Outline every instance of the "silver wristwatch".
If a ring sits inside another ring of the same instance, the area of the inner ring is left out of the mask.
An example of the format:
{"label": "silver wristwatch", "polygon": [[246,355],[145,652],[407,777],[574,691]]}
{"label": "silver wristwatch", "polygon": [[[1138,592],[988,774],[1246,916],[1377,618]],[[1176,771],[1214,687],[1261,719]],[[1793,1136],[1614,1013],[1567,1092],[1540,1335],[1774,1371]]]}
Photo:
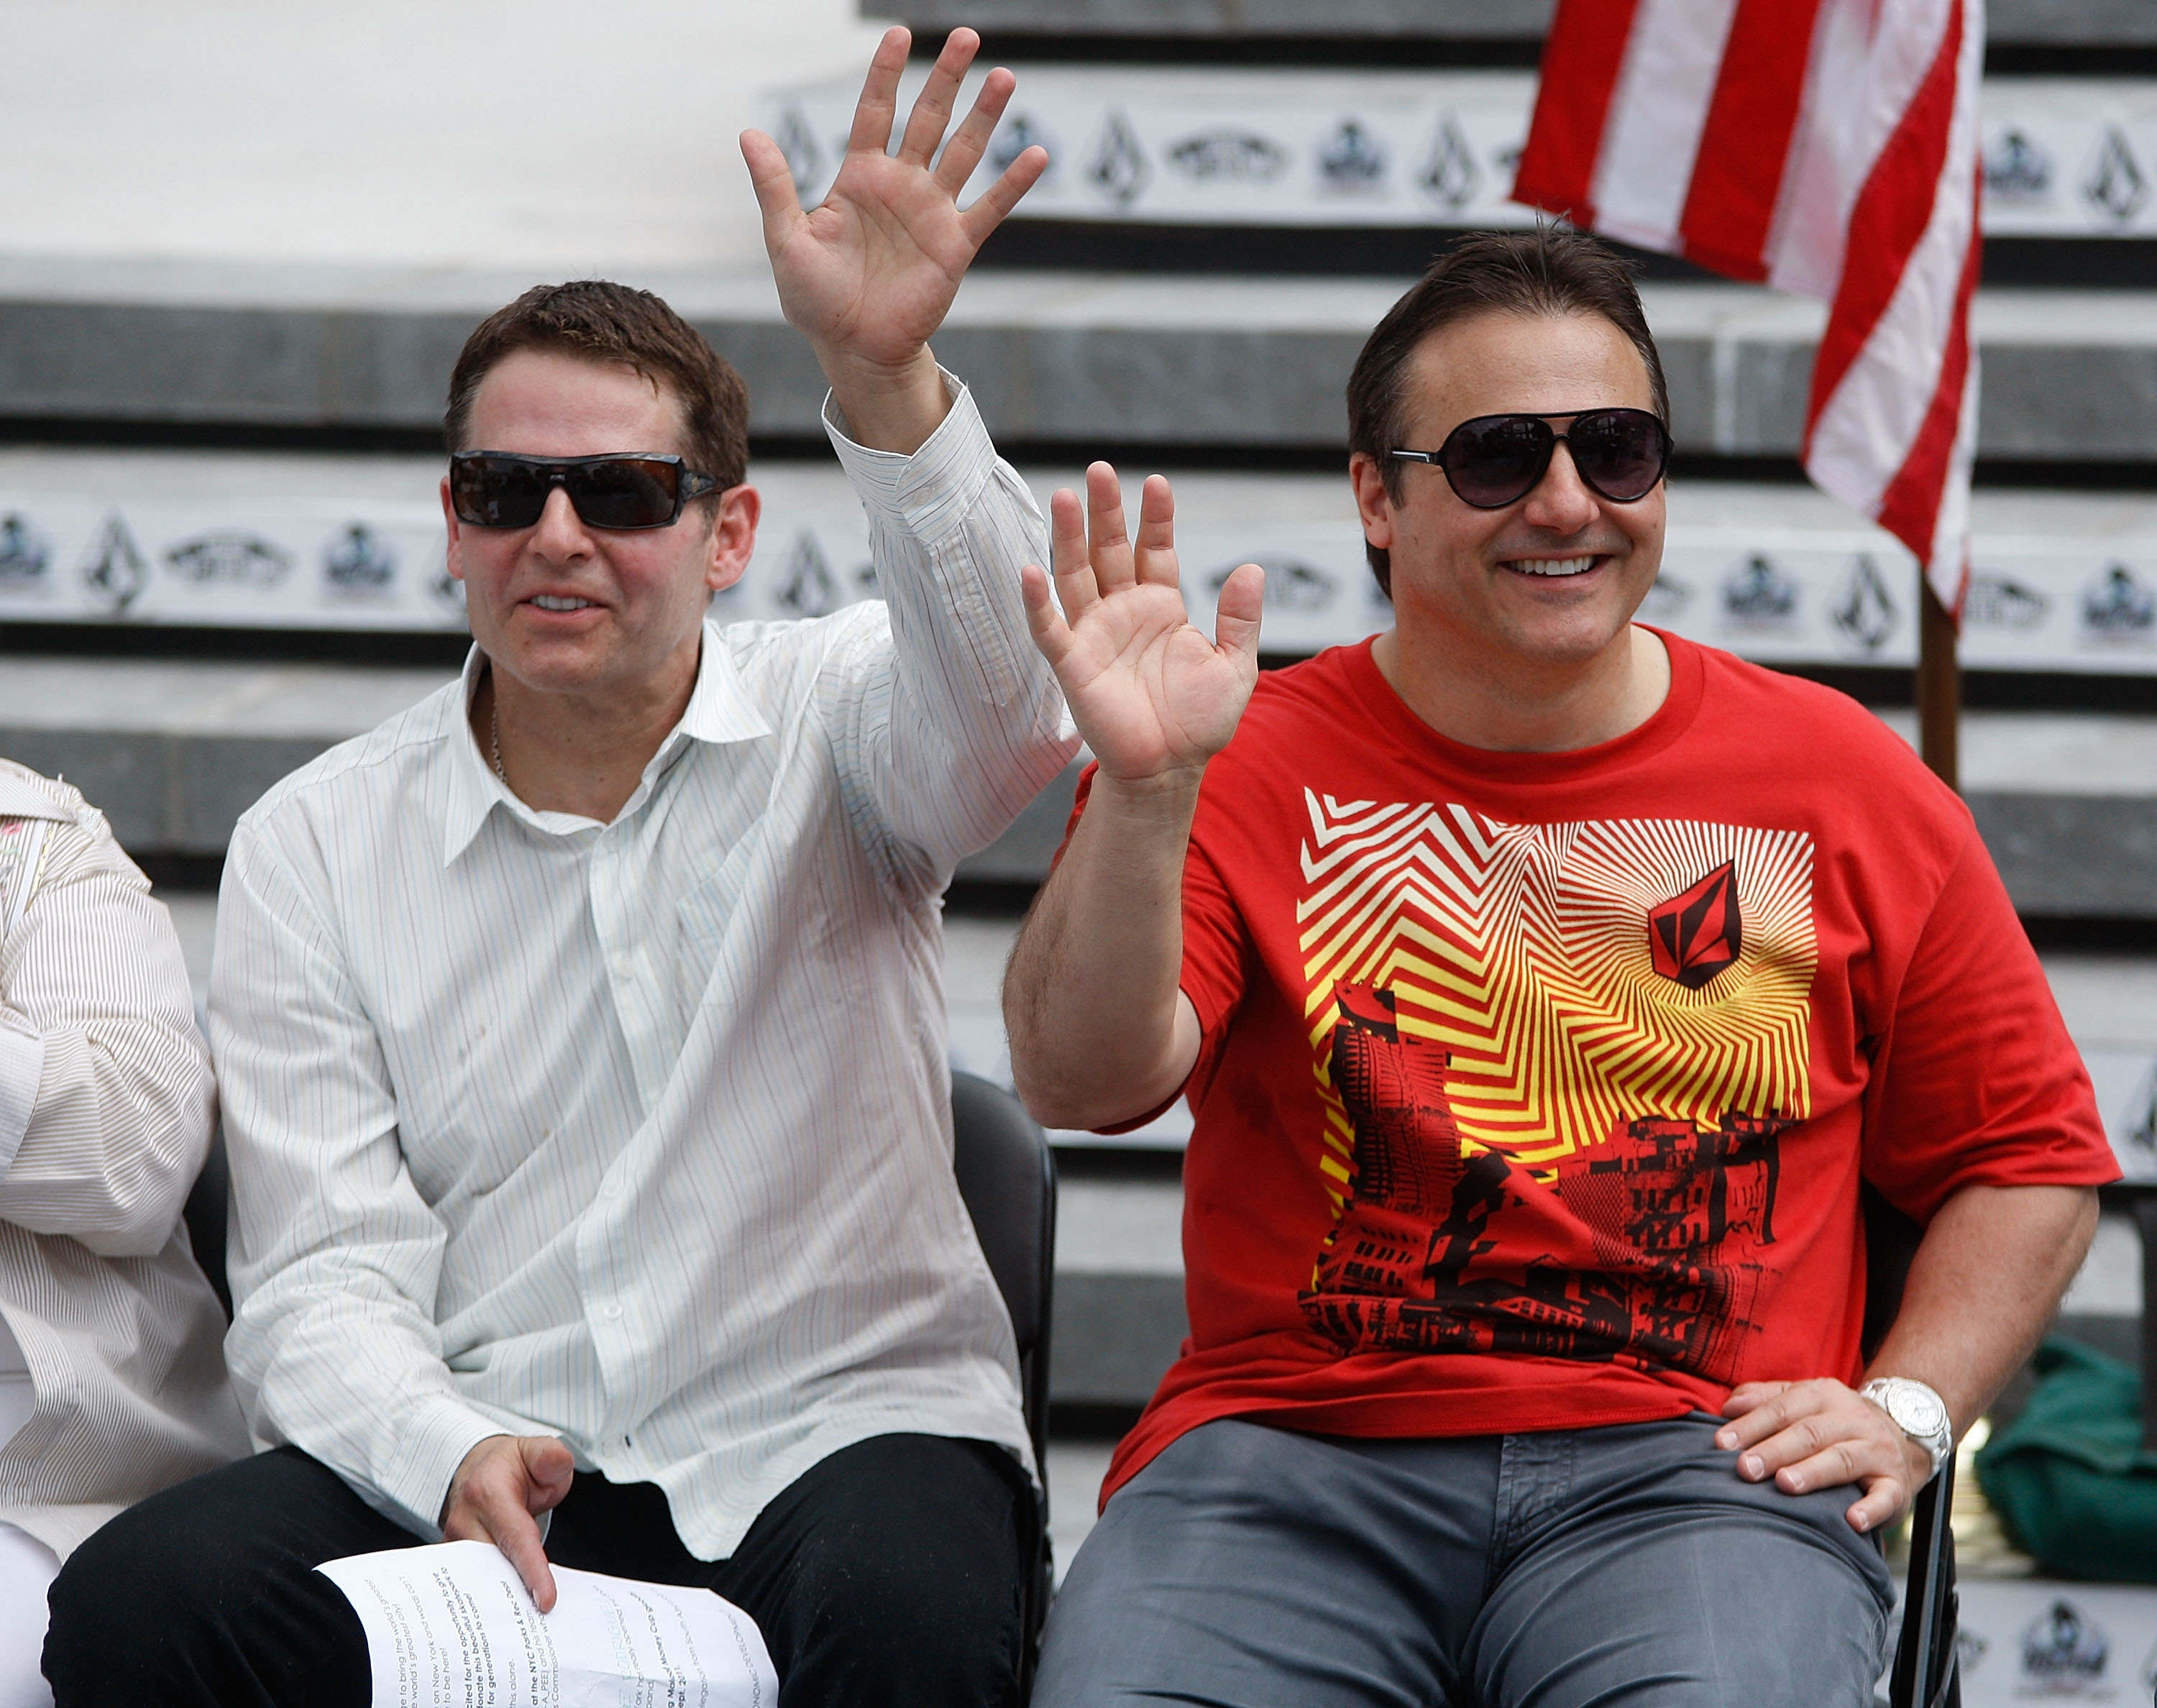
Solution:
{"label": "silver wristwatch", "polygon": [[1927,1384],[1912,1378],[1892,1376],[1870,1379],[1857,1391],[1861,1396],[1880,1407],[1904,1434],[1928,1452],[1931,1475],[1937,1475],[1954,1445],[1950,1415],[1942,1397]]}

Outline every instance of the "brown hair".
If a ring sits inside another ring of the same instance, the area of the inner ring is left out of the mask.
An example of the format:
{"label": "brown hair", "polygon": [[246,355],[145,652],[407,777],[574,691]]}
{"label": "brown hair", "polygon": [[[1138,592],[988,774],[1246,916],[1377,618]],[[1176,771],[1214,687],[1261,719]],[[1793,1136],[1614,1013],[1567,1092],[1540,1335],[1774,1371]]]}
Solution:
{"label": "brown hair", "polygon": [[557,351],[592,361],[625,364],[677,401],[682,412],[689,465],[714,479],[720,491],[742,484],[746,474],[748,393],[741,377],[687,321],[653,293],[606,281],[584,280],[534,286],[482,322],[467,338],[453,370],[443,429],[450,452],[473,448],[466,444],[473,400],[485,376],[509,354],[528,348]]}
{"label": "brown hair", "polygon": [[[1662,367],[1627,262],[1590,235],[1540,224],[1532,232],[1475,234],[1460,240],[1397,301],[1366,341],[1348,382],[1349,448],[1376,460],[1390,498],[1400,500],[1403,466],[1387,454],[1401,445],[1406,369],[1415,351],[1428,337],[1446,327],[1489,312],[1527,316],[1600,315],[1627,336],[1645,363],[1655,413],[1668,424],[1668,394]],[[1390,553],[1366,541],[1366,555],[1381,588],[1390,596]]]}

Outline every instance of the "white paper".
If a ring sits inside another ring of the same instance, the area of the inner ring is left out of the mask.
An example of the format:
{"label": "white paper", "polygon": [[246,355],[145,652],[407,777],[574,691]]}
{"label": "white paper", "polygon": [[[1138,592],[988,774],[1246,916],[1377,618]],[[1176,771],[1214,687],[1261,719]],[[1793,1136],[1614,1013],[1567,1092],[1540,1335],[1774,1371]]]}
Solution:
{"label": "white paper", "polygon": [[778,1693],[775,1674],[757,1626],[744,1613],[711,1592],[553,1567],[559,1600],[551,1613],[540,1614],[512,1566],[491,1543],[458,1541],[345,1557],[317,1567],[343,1592],[359,1616],[369,1646],[373,1708],[772,1708]]}

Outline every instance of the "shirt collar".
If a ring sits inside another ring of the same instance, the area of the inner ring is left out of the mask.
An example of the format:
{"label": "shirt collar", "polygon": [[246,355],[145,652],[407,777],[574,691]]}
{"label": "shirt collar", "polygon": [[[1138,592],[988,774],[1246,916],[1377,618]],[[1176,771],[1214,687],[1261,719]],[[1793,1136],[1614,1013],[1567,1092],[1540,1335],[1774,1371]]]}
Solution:
{"label": "shirt collar", "polygon": [[[491,813],[497,806],[551,831],[574,822],[564,815],[536,812],[514,795],[497,776],[471,725],[470,708],[488,665],[485,654],[475,645],[467,655],[451,714],[456,728],[448,733],[451,752],[450,795],[445,825],[444,866],[452,864],[477,836]],[[667,735],[646,768],[641,783],[624,809],[625,815],[641,805],[654,782],[672,763],[686,740],[717,745],[768,737],[772,728],[746,689],[716,624],[705,622],[697,681],[680,722]]]}
{"label": "shirt collar", "polygon": [[0,817],[44,819],[65,823],[74,816],[69,809],[54,800],[50,795],[33,783],[0,768]]}

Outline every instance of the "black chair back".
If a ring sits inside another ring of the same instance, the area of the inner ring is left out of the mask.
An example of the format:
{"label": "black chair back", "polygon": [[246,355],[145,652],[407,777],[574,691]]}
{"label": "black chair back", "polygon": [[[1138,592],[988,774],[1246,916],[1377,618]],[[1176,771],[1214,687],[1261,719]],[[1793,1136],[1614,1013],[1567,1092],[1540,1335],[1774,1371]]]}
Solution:
{"label": "black chair back", "polygon": [[220,1122],[213,1130],[209,1152],[185,1203],[183,1215],[194,1257],[214,1291],[229,1321],[232,1314],[232,1303],[227,1271],[227,1235],[229,1196],[229,1173]]}

